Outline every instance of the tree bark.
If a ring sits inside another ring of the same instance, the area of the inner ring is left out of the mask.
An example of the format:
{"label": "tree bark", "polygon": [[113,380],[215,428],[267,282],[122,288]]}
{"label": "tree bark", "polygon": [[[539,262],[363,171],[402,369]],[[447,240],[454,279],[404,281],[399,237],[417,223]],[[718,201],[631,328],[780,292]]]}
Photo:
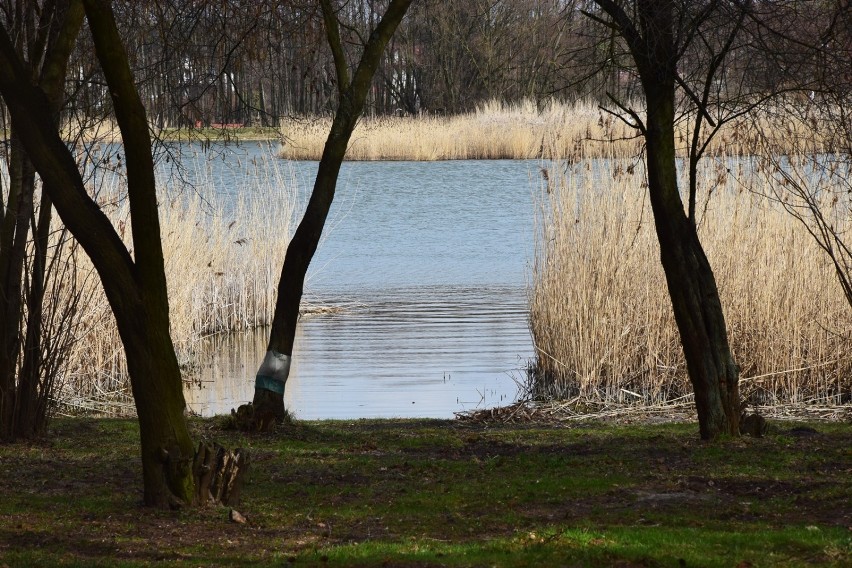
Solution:
{"label": "tree bark", "polygon": [[98,58],[108,83],[125,151],[133,242],[136,260],[130,265],[134,287],[123,293],[123,301],[112,304],[126,354],[132,389],[139,419],[146,504],[160,506],[192,503],[194,498],[194,479],[191,466],[194,449],[184,415],[185,403],[180,372],[170,334],[168,298],[158,213],[153,157],[146,113],[139,97],[109,2],[104,0],[83,0]]}
{"label": "tree bark", "polygon": [[739,410],[738,370],[730,351],[723,312],[714,274],[698,237],[695,226],[685,213],[677,185],[673,121],[674,97],[664,92],[661,96],[647,88],[649,107],[646,136],[649,192],[667,285],[695,397],[701,439],[712,439],[724,434],[739,435]]}

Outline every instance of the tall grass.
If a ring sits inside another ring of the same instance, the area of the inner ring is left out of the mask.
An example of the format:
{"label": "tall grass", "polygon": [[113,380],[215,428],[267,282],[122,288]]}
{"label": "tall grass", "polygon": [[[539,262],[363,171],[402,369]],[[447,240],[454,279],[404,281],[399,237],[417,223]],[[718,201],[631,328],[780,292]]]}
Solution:
{"label": "tall grass", "polygon": [[[222,187],[220,181],[201,174],[193,189],[161,188],[160,219],[169,296],[171,333],[182,368],[188,376],[196,364],[196,350],[203,338],[212,334],[249,329],[269,324],[273,315],[277,282],[290,236],[296,201],[292,176],[286,165],[273,159],[261,168],[245,165],[239,187]],[[80,279],[88,301],[79,314],[79,338],[71,355],[60,401],[73,406],[113,412],[132,411],[123,350],[113,318],[99,281],[88,258],[78,252],[76,263],[78,272],[89,277]],[[106,188],[100,190],[98,199],[127,245],[131,247],[129,213],[120,178],[113,178]]]}
{"label": "tall grass", "polygon": [[[691,393],[663,273],[641,164],[615,158],[607,161],[592,159],[558,163],[549,170],[539,204],[537,243],[530,296],[530,323],[538,358],[529,385],[537,398],[569,398],[626,403],[662,403]],[[852,315],[834,274],[805,229],[778,206],[750,191],[769,193],[761,184],[770,183],[746,159],[709,161],[701,170],[699,187],[713,190],[701,209],[699,233],[717,278],[734,356],[741,369],[744,398],[761,404],[848,400],[852,386],[852,357],[849,353]]]}
{"label": "tall grass", "polygon": [[[587,101],[568,103],[553,101],[540,105],[530,101],[510,105],[493,101],[480,105],[474,112],[452,116],[365,117],[360,120],[353,134],[346,157],[351,160],[410,160],[425,161],[467,159],[532,159],[558,156],[566,160],[616,156],[629,157],[641,153],[643,142],[636,130],[620,119],[599,109],[597,104]],[[331,118],[315,117],[285,119],[281,125],[281,134],[284,141],[280,154],[284,158],[303,160],[319,160],[331,123]],[[708,147],[708,154],[748,155],[756,148],[761,137],[748,117],[726,124]],[[685,116],[677,125],[677,137],[681,148],[688,147],[690,122]],[[790,125],[797,131],[809,131],[808,125],[801,121]],[[787,136],[772,141],[783,151]]]}

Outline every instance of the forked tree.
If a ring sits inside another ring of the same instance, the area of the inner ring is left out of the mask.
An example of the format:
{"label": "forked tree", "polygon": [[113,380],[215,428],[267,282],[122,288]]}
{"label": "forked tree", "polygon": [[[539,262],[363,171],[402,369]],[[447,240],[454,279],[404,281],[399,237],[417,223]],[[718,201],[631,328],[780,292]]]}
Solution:
{"label": "forked tree", "polygon": [[0,29],[0,91],[21,141],[60,217],[90,257],[100,277],[123,343],[140,429],[145,503],[156,507],[177,506],[198,501],[193,467],[194,449],[184,416],[185,404],[180,373],[169,331],[169,310],[160,233],[151,143],[146,115],[136,89],[109,0],[84,0],[85,13],[110,94],[126,157],[133,253],[126,248],[108,219],[89,195],[74,159],[59,134],[50,98],[40,86],[33,84],[31,74],[21,61],[6,28]]}
{"label": "forked tree", "polygon": [[[688,215],[679,190],[675,133],[678,88],[688,89],[680,75],[680,66],[689,43],[700,38],[701,27],[717,7],[717,2],[696,3],[665,0],[594,0],[602,12],[586,14],[615,32],[624,41],[639,77],[646,110],[644,119],[634,110],[622,106],[645,139],[648,188],[666,281],[696,403],[700,434],[703,439],[714,439],[721,435],[738,435],[740,414],[739,373],[730,349],[721,301],[713,272],[699,239],[694,218],[694,197]],[[696,99],[699,125],[703,119],[701,103]]]}
{"label": "forked tree", "polygon": [[[613,97],[609,98],[645,138],[648,188],[666,281],[695,397],[701,437],[706,439],[739,434],[740,403],[738,369],[731,355],[717,284],[697,234],[697,168],[713,138],[725,124],[759,115],[753,112],[768,106],[776,113],[786,99],[815,91],[848,92],[842,88],[830,90],[829,85],[849,85],[839,78],[848,67],[848,58],[836,53],[848,53],[848,4],[841,2],[835,6],[791,0],[769,4],[740,0],[594,0],[599,10],[584,13],[622,40],[644,96],[645,116]],[[684,153],[688,181],[686,208],[678,186],[676,126],[679,120],[688,124]],[[825,251],[842,250],[833,260],[845,254],[829,231],[816,240]],[[808,213],[815,221],[818,236],[820,216],[811,206]]]}
{"label": "forked tree", "polygon": [[253,405],[241,407],[242,426],[257,429],[268,429],[283,418],[285,413],[283,396],[288,377],[305,278],[309,265],[316,250],[334,197],[339,173],[351,135],[361,114],[376,71],[386,46],[413,0],[392,0],[364,46],[359,61],[352,72],[347,59],[333,0],[321,0],[320,3],[328,41],[334,60],[338,91],[338,100],[333,122],[324,147],[312,193],[303,216],[287,249],[278,287],[276,305],[266,355],[257,373]]}

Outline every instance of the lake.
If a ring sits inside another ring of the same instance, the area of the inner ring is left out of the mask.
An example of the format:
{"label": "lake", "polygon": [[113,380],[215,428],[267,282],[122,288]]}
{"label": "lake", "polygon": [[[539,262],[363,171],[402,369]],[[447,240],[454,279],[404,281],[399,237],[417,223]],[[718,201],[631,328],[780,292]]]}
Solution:
{"label": "lake", "polygon": [[[455,412],[513,402],[533,351],[527,323],[526,284],[533,255],[534,199],[541,178],[539,161],[452,161],[444,162],[345,162],[324,236],[306,281],[306,299],[313,304],[341,308],[333,314],[305,316],[299,325],[284,403],[301,419],[384,417],[452,417]],[[267,334],[263,331],[210,339],[200,374],[186,392],[189,409],[202,415],[221,414],[252,398],[255,369],[265,353]],[[224,181],[220,186],[237,188],[247,162],[260,169],[272,164],[267,144],[242,143],[223,156],[184,158],[204,161],[208,174]],[[311,190],[317,162],[290,162],[291,177],[302,205]]]}

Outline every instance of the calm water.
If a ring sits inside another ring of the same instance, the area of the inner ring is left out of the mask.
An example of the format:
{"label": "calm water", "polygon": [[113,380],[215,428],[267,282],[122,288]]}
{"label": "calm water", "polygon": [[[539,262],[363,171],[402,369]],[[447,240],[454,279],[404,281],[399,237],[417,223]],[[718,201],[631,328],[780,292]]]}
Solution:
{"label": "calm water", "polygon": [[[457,411],[511,402],[533,349],[527,326],[526,285],[533,244],[533,192],[539,180],[539,162],[499,161],[457,161],[449,162],[365,162],[344,164],[326,234],[309,272],[306,294],[312,302],[344,307],[339,313],[306,317],[300,322],[286,395],[286,404],[299,418],[418,417],[450,417]],[[206,415],[225,412],[252,398],[254,374],[265,350],[266,333],[258,333],[213,340],[197,385],[186,391],[190,409]],[[223,187],[240,188],[245,163],[261,169],[269,165],[264,146],[243,144],[236,155],[210,161],[207,173],[224,181]],[[312,184],[317,163],[301,162],[289,164],[303,204]]]}

